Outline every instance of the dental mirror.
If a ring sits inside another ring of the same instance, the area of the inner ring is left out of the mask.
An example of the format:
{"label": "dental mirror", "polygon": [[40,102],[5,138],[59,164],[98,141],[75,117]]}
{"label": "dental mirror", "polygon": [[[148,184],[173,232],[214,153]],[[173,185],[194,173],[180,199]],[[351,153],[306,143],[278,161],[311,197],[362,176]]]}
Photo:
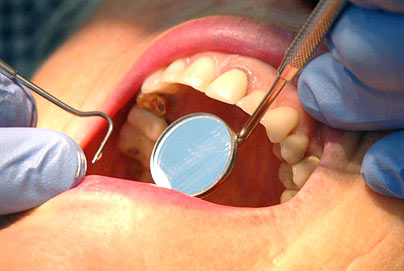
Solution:
{"label": "dental mirror", "polygon": [[186,116],[175,121],[165,130],[158,140],[159,144],[156,144],[151,155],[152,159],[150,164],[152,176],[158,186],[174,189],[185,193],[192,196],[202,195],[210,190],[228,174],[233,166],[237,150],[236,135],[226,124],[223,120],[214,115],[206,113],[196,113]]}
{"label": "dental mirror", "polygon": [[287,82],[293,79],[309,60],[345,4],[345,0],[321,0],[315,8],[298,33],[286,53],[283,61],[278,69],[278,75],[275,81],[254,112],[249,118],[241,131],[237,134],[222,120],[218,117],[207,113],[197,113],[185,116],[172,123],[162,134],[157,141],[151,154],[150,169],[154,181],[158,186],[175,189],[192,196],[203,196],[208,194],[220,185],[229,174],[234,164],[238,145],[247,140],[267,110],[279,94]]}

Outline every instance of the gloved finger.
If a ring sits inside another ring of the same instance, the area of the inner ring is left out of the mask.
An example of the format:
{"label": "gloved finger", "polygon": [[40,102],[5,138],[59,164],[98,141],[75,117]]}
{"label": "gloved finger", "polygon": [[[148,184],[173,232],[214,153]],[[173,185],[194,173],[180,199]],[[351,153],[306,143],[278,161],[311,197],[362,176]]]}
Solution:
{"label": "gloved finger", "polygon": [[404,155],[403,157],[404,149],[404,131],[399,131],[384,137],[371,146],[365,155],[361,169],[361,173],[367,183],[374,191],[387,196],[404,199]]}
{"label": "gloved finger", "polygon": [[395,12],[404,12],[404,1],[402,0],[350,0],[350,3],[351,2],[362,7],[373,9],[381,9],[386,11]]}
{"label": "gloved finger", "polygon": [[298,86],[298,90],[300,101],[307,112],[316,119],[335,128],[350,130],[379,130],[404,128],[404,93],[381,92],[370,88],[359,82],[351,72],[335,61],[329,53],[326,53],[313,60],[303,71],[299,79]]}
{"label": "gloved finger", "polygon": [[335,60],[342,64],[347,68],[355,75],[357,79],[371,88],[389,92],[399,92],[404,93],[404,52],[403,48],[404,40],[404,13],[392,13],[375,10],[368,10],[350,5],[335,24],[330,34],[329,41],[329,48]]}
{"label": "gloved finger", "polygon": [[14,82],[6,76],[0,73],[0,127],[32,127],[36,126],[37,119],[37,115],[36,104],[34,98],[30,92],[24,87]]}
{"label": "gloved finger", "polygon": [[76,142],[64,134],[50,130],[34,128],[0,128],[0,215],[14,213],[26,210],[37,206],[58,194],[78,184],[82,179],[86,171],[86,160],[83,152]]}

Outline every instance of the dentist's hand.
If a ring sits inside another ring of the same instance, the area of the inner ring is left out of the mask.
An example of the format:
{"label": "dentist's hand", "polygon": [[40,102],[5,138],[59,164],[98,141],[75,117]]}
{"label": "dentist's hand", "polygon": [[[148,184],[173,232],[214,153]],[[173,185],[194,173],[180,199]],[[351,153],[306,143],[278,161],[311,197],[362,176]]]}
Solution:
{"label": "dentist's hand", "polygon": [[[348,130],[377,130],[404,129],[404,0],[352,0],[353,5],[349,6],[336,23],[329,36],[329,46],[330,52],[319,57],[310,63],[303,71],[298,86],[300,99],[306,111],[316,119],[333,127]],[[362,175],[370,187],[376,191],[385,195],[404,199],[404,131],[400,130],[387,136],[378,141],[369,149],[364,158],[361,170]]]}
{"label": "dentist's hand", "polygon": [[72,139],[65,135],[51,130],[32,128],[36,125],[37,113],[34,98],[27,89],[14,83],[4,75],[0,73],[0,215],[15,213],[35,207],[56,195],[78,184],[84,176],[86,169],[86,161],[83,151]]}

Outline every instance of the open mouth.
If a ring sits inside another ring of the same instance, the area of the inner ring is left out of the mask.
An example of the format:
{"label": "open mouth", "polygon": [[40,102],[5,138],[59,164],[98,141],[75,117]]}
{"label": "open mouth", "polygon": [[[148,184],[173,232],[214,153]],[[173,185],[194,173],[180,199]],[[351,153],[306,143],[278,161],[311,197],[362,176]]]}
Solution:
{"label": "open mouth", "polygon": [[[161,35],[143,54],[123,81],[122,85],[110,100],[120,100],[120,106],[110,103],[106,105],[106,111],[113,116],[117,131],[105,151],[101,161],[89,167],[88,173],[152,183],[149,166],[150,155],[157,138],[170,123],[182,116],[196,112],[205,112],[218,115],[236,131],[240,130],[276,77],[276,67],[280,62],[284,52],[293,37],[292,32],[243,18],[231,16],[213,16],[185,23]],[[304,112],[298,100],[296,88],[293,84],[288,84],[280,96],[265,115],[251,138],[240,147],[234,170],[223,185],[203,199],[224,205],[257,207],[269,206],[284,202],[292,198],[301,190],[320,161],[322,154],[322,144],[320,134],[320,125]],[[97,140],[92,138],[93,144],[85,145],[86,155],[91,155]]]}
{"label": "open mouth", "polygon": [[[116,5],[117,1],[110,1],[97,16],[48,60],[35,79],[38,84],[46,89],[59,91],[56,96],[81,109],[100,109],[113,117],[116,129],[99,162],[89,166],[88,174],[79,185],[59,195],[20,217],[18,221],[1,231],[0,260],[20,266],[25,261],[36,266],[43,264],[61,269],[180,270],[401,270],[404,262],[403,202],[378,195],[368,188],[360,175],[360,167],[363,156],[372,141],[372,134],[343,132],[321,125],[307,115],[300,104],[294,83],[288,85],[249,139],[240,146],[235,168],[225,183],[203,199],[188,196],[180,192],[152,185],[147,160],[154,142],[165,126],[183,115],[198,111],[213,113],[223,118],[237,133],[254,109],[258,100],[273,82],[276,68],[295,33],[276,26],[236,16],[214,16],[193,20],[173,28],[160,36],[140,55],[139,51],[150,44],[150,38],[176,23],[207,14],[234,14],[253,17],[265,21],[275,5],[280,15],[290,22],[291,10],[301,8],[300,1],[233,1],[174,1],[178,6],[166,1],[124,1],[126,5]],[[45,101],[39,113],[41,127],[61,130],[76,139],[85,151],[87,158],[92,158],[104,135],[105,123],[100,119],[70,119],[57,108],[53,110]],[[191,10],[185,19],[182,10],[183,5]],[[209,4],[213,10],[204,13]],[[288,6],[288,13],[281,9]],[[160,24],[163,13],[165,22]],[[108,17],[110,11],[116,12]],[[126,14],[128,21],[122,19]]]}

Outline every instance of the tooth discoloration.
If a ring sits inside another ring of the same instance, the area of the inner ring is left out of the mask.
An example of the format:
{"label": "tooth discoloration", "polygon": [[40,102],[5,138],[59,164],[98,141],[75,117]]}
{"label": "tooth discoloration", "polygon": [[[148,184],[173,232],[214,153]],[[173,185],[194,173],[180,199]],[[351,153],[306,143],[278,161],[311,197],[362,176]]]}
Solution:
{"label": "tooth discoloration", "polygon": [[127,118],[128,123],[132,125],[136,129],[153,141],[157,141],[158,138],[163,131],[167,128],[167,124],[166,120],[162,117],[160,117],[153,113],[145,109],[142,109],[135,105],[130,111]]}
{"label": "tooth discoloration", "polygon": [[280,147],[281,155],[284,160],[290,164],[292,164],[296,163],[302,159],[307,149],[309,144],[309,140],[307,136],[303,134],[293,134],[288,136],[280,143]]}
{"label": "tooth discoloration", "polygon": [[320,159],[314,156],[308,156],[303,159],[299,162],[291,166],[292,167],[293,177],[293,181],[299,189],[301,189],[319,163]]}
{"label": "tooth discoloration", "polygon": [[187,68],[182,78],[181,83],[188,85],[199,91],[204,92],[209,84],[215,79],[216,73],[216,63],[214,59],[210,57],[204,56],[199,58]]}
{"label": "tooth discoloration", "polygon": [[248,84],[248,78],[246,74],[240,70],[236,69],[233,69],[226,72],[214,80],[207,88],[205,93],[207,96],[226,103],[231,104],[235,104],[242,98],[247,94]]}
{"label": "tooth discoloration", "polygon": [[168,99],[165,97],[161,95],[153,94],[140,94],[137,96],[136,103],[139,108],[141,108],[146,109],[154,113],[159,116],[163,116],[165,115],[167,111]]}
{"label": "tooth discoloration", "polygon": [[152,150],[154,146],[154,141],[150,140],[149,138],[127,123],[126,123],[121,127],[118,142],[118,149],[123,153],[135,159],[141,163],[145,168],[149,168],[150,157]]}
{"label": "tooth discoloration", "polygon": [[277,108],[270,110],[266,113],[262,121],[263,121],[265,127],[269,138],[273,143],[279,143],[284,140],[291,131],[296,128],[299,121],[299,117],[298,113],[294,108],[287,106],[282,106]]}

